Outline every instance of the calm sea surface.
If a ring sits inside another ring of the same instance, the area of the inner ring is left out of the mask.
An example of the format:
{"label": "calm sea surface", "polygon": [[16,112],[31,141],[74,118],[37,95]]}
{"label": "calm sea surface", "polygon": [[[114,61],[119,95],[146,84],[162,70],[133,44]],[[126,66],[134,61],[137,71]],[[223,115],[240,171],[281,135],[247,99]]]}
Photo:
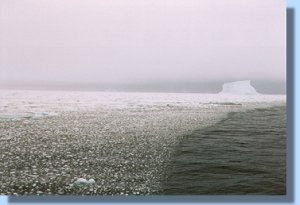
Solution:
{"label": "calm sea surface", "polygon": [[256,109],[251,111],[235,113],[230,113],[227,118],[216,124],[205,129],[196,131],[192,134],[186,137],[177,148],[175,155],[167,170],[167,177],[163,184],[163,188],[161,194],[182,194],[186,195],[193,194],[253,194],[284,195],[286,192],[286,107],[273,107],[266,109]]}

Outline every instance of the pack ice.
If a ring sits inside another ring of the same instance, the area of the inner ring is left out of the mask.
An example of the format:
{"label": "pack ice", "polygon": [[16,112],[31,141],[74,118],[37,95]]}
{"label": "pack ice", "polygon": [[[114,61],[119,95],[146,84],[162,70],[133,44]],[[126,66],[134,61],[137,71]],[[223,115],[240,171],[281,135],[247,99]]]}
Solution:
{"label": "pack ice", "polygon": [[227,94],[244,95],[255,95],[259,94],[253,86],[252,85],[251,87],[250,80],[247,80],[243,81],[239,81],[227,83],[224,83],[222,87],[222,92],[221,90],[220,94]]}

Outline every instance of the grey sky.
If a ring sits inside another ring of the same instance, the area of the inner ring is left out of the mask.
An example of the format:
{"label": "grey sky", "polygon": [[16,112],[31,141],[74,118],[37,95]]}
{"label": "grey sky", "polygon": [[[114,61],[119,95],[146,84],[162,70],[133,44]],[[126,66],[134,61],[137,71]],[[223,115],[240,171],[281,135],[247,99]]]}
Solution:
{"label": "grey sky", "polygon": [[226,78],[243,79],[274,79],[285,80],[285,21],[286,9],[285,0],[131,0],[3,0],[0,3],[0,84],[11,83],[121,83],[130,82],[192,80],[205,80]]}

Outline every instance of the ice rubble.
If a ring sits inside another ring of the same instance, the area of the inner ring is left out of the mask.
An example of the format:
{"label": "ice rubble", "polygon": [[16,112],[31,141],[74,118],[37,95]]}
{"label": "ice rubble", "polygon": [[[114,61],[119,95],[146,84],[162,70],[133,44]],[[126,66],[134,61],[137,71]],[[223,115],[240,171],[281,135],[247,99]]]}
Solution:
{"label": "ice rubble", "polygon": [[259,94],[255,89],[250,83],[250,80],[246,80],[244,81],[238,81],[234,82],[226,83],[223,84],[222,91],[221,90],[220,94],[229,94],[246,95],[257,95]]}
{"label": "ice rubble", "polygon": [[[279,104],[285,104],[285,96],[265,95],[229,95],[186,93],[136,93],[82,92],[18,91],[0,91],[0,146],[4,154],[0,161],[0,165],[10,172],[4,172],[0,180],[0,193],[11,194],[12,192],[28,194],[39,194],[40,186],[31,186],[30,184],[36,183],[35,175],[50,188],[45,194],[147,194],[157,193],[160,189],[161,179],[165,172],[166,166],[173,155],[175,149],[184,137],[196,129],[201,129],[219,121],[229,113],[254,108],[266,107]],[[23,119],[15,114],[53,112],[58,113],[57,117],[43,117],[36,119]],[[1,115],[6,116],[10,113],[14,113],[16,121],[10,120],[2,120]],[[29,187],[24,189],[20,183],[26,181]],[[38,175],[35,170],[48,170]],[[34,169],[30,169],[33,164],[38,166]],[[24,169],[19,169],[21,164]],[[239,103],[243,106],[235,106]],[[9,186],[13,183],[17,186]]]}
{"label": "ice rubble", "polygon": [[82,178],[78,178],[74,183],[74,185],[79,186],[83,186],[95,184],[95,180],[93,179],[89,179],[89,180]]}

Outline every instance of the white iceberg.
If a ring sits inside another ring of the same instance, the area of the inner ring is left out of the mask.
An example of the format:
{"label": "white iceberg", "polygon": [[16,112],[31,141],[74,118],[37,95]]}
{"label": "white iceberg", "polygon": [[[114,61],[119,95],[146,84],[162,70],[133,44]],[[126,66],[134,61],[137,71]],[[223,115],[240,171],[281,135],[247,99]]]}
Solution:
{"label": "white iceberg", "polygon": [[226,94],[243,95],[257,95],[259,94],[254,87],[250,84],[250,80],[246,80],[244,81],[238,81],[234,82],[226,83],[223,84],[222,91],[221,90],[220,94]]}

